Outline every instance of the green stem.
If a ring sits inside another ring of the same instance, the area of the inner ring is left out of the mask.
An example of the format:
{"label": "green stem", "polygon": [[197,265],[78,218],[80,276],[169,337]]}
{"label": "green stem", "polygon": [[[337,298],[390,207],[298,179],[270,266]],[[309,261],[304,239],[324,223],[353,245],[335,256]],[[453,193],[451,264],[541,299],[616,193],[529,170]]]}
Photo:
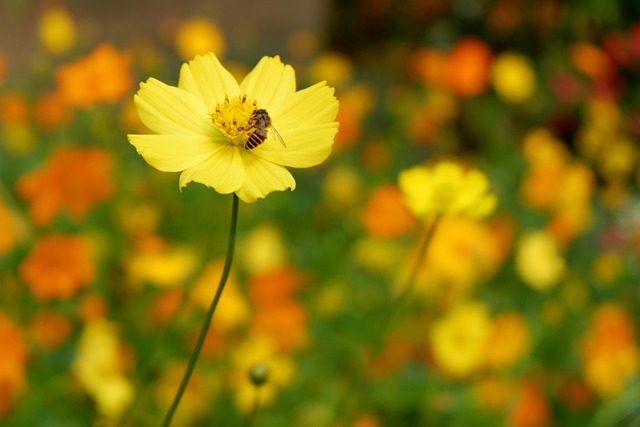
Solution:
{"label": "green stem", "polygon": [[181,383],[163,423],[163,427],[168,427],[180,402],[199,356],[203,344],[213,316],[227,281],[232,263],[233,258],[237,221],[239,199],[234,193],[233,200],[230,230],[226,258],[219,284],[211,304],[206,314],[197,342],[191,355]]}
{"label": "green stem", "polygon": [[440,215],[436,215],[430,222],[428,226],[423,240],[417,254],[415,261],[400,294],[396,299],[389,319],[386,325],[383,336],[386,336],[392,328],[400,315],[404,312],[407,301],[413,291],[418,273],[424,261],[427,249],[432,240],[441,217]]}

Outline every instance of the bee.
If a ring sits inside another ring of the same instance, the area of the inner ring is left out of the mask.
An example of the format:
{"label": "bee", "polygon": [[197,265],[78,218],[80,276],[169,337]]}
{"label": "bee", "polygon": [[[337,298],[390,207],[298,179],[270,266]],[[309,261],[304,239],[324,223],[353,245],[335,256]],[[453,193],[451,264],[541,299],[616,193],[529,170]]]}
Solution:
{"label": "bee", "polygon": [[251,118],[255,123],[255,129],[249,136],[244,148],[249,150],[257,147],[265,141],[268,135],[267,131],[270,130],[273,137],[286,148],[286,145],[282,137],[273,125],[272,125],[270,117],[265,109],[261,109],[256,110]]}

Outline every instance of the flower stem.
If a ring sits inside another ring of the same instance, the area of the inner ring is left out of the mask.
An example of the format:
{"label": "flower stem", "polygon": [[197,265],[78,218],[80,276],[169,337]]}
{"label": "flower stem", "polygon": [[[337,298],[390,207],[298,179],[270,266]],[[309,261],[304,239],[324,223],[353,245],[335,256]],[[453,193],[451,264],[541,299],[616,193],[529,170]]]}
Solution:
{"label": "flower stem", "polygon": [[234,250],[237,222],[239,198],[234,193],[233,201],[229,237],[225,262],[220,280],[215,295],[207,312],[197,342],[191,355],[185,372],[183,378],[172,403],[162,425],[164,427],[168,427],[180,402],[199,356],[203,344],[213,316],[227,281],[232,263]]}
{"label": "flower stem", "polygon": [[436,215],[428,224],[426,232],[419,249],[414,263],[400,294],[397,296],[383,335],[384,337],[390,331],[398,319],[399,315],[403,313],[406,308],[407,300],[409,298],[413,291],[418,273],[423,262],[428,247],[433,238],[436,229],[441,217],[440,215]]}

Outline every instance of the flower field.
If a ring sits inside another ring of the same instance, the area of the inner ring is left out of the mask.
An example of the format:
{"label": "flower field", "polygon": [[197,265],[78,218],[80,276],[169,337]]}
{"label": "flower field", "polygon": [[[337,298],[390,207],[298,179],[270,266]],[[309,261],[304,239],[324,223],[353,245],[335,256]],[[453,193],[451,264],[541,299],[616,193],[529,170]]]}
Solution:
{"label": "flower field", "polygon": [[640,426],[640,5],[622,1],[431,0],[415,1],[325,1],[321,29],[296,29],[281,40],[282,50],[262,50],[257,22],[250,38],[235,37],[210,10],[166,18],[149,34],[106,37],[98,30],[100,17],[65,2],[0,2],[0,23],[31,15],[26,30],[34,46],[16,54],[20,40],[0,40],[0,426],[137,426],[366,427],[426,426],[591,427]]}

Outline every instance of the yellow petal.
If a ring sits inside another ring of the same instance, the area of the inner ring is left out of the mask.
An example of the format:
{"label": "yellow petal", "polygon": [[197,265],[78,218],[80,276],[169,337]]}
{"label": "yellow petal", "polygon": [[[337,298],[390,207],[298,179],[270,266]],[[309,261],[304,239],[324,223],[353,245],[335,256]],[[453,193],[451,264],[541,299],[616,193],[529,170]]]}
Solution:
{"label": "yellow petal", "polygon": [[287,146],[284,147],[276,141],[269,139],[263,144],[254,150],[255,155],[265,160],[284,166],[300,168],[312,167],[321,163],[328,157],[331,152],[335,135],[338,129],[338,122],[331,122],[326,124],[283,130],[281,134]]}
{"label": "yellow petal", "polygon": [[215,152],[219,149],[219,143],[207,136],[190,134],[191,135],[128,135],[129,142],[136,148],[138,153],[152,166],[159,170],[167,172],[179,172],[197,165],[208,159]]}
{"label": "yellow petal", "polygon": [[322,82],[302,90],[301,90],[290,96],[285,100],[272,106],[269,112],[273,125],[281,132],[291,127],[298,127],[333,122],[337,116],[339,104],[334,95],[334,89],[326,85],[326,82]]}
{"label": "yellow petal", "polygon": [[156,133],[173,134],[198,134],[214,136],[220,134],[208,117],[208,108],[199,98],[186,91],[163,83],[150,77],[146,83],[141,83],[140,88],[134,99],[141,121],[150,129]]}
{"label": "yellow petal", "polygon": [[189,62],[183,65],[180,72],[179,87],[195,95],[202,100],[205,105],[212,107],[224,101],[226,96],[231,97],[238,95],[239,91],[238,84],[235,79],[221,64],[217,58],[212,52],[206,55],[199,55]]}
{"label": "yellow petal", "polygon": [[295,189],[296,184],[294,179],[287,169],[283,167],[261,159],[244,149],[243,155],[243,159],[245,170],[245,178],[241,188],[236,193],[240,199],[247,203],[255,202],[259,198],[263,198],[272,191],[282,191],[288,188]]}
{"label": "yellow petal", "polygon": [[180,179],[180,189],[192,181],[198,182],[213,188],[219,193],[226,194],[234,192],[238,190],[242,184],[245,177],[245,172],[239,148],[229,144],[219,144],[213,152],[210,158],[199,164],[182,172]]}
{"label": "yellow petal", "polygon": [[280,99],[290,96],[294,93],[296,88],[295,73],[291,66],[283,64],[278,56],[274,57],[263,57],[253,70],[246,76],[240,85],[240,92],[247,94],[248,98],[258,101],[258,107],[269,111],[274,104]]}

